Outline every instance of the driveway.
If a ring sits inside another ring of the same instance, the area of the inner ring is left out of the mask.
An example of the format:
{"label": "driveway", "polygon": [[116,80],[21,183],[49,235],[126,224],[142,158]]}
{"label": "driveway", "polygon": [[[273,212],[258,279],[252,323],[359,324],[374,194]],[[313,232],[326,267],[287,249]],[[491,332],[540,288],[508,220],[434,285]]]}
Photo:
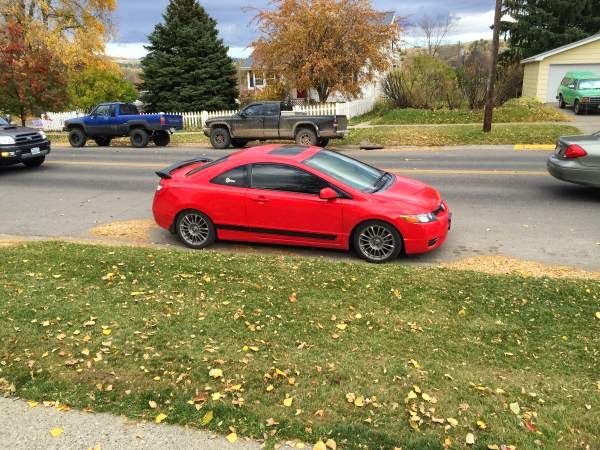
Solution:
{"label": "driveway", "polygon": [[586,114],[580,115],[575,115],[572,108],[568,108],[563,110],[558,107],[558,103],[549,104],[568,116],[573,118],[575,120],[571,124],[581,129],[584,134],[591,134],[600,131],[600,112],[590,112]]}

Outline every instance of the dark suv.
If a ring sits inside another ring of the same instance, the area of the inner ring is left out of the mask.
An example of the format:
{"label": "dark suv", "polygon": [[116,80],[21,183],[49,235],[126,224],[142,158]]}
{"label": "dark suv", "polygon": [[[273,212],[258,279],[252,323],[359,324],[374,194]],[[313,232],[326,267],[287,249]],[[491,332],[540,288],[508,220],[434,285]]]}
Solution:
{"label": "dark suv", "polygon": [[35,129],[11,125],[8,121],[0,117],[0,165],[10,165],[22,163],[28,167],[36,167],[41,165],[45,160],[46,155],[51,152],[51,145],[44,132]]}

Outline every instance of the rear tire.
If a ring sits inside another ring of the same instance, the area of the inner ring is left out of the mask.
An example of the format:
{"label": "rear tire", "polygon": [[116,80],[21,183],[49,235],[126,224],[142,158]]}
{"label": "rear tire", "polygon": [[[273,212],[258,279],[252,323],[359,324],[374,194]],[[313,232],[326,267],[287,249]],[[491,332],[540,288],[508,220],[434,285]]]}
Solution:
{"label": "rear tire", "polygon": [[44,162],[45,160],[45,156],[40,156],[42,157],[38,157],[22,161],[25,166],[29,168],[33,168],[41,166]]}
{"label": "rear tire", "polygon": [[314,130],[310,128],[305,128],[300,129],[296,132],[295,139],[296,144],[306,146],[316,146],[318,143],[318,139],[316,134]]}
{"label": "rear tire", "polygon": [[559,95],[559,105],[558,105],[560,109],[564,109],[566,108],[566,104],[562,95]]}
{"label": "rear tire", "polygon": [[132,146],[138,148],[143,148],[147,146],[149,141],[149,136],[145,129],[137,128],[130,131],[130,141]]}
{"label": "rear tire", "polygon": [[195,249],[202,249],[214,243],[216,239],[216,230],[210,218],[201,212],[194,210],[188,210],[179,214],[176,221],[175,230],[179,238],[187,247]]}
{"label": "rear tire", "polygon": [[353,244],[355,252],[363,259],[372,263],[384,263],[397,258],[401,251],[403,246],[403,242],[400,234],[393,226],[386,222],[375,220],[362,223],[355,231],[353,235]]}
{"label": "rear tire", "polygon": [[111,138],[107,137],[99,137],[94,139],[95,143],[100,147],[110,146],[111,140]]}
{"label": "rear tire", "polygon": [[85,146],[87,140],[87,136],[83,130],[79,128],[72,128],[69,133],[69,142],[72,147],[79,148]]}
{"label": "rear tire", "polygon": [[211,130],[211,134],[210,138],[211,144],[215,149],[227,149],[231,144],[231,137],[229,132],[227,128],[221,127],[216,127]]}
{"label": "rear tire", "polygon": [[329,142],[329,138],[320,138],[318,141],[318,146],[323,147],[323,148],[327,146]]}
{"label": "rear tire", "polygon": [[166,131],[163,130],[156,132],[153,137],[153,141],[156,146],[164,147],[169,145],[171,138],[170,134]]}
{"label": "rear tire", "polygon": [[236,148],[244,148],[247,144],[249,141],[242,139],[232,139],[231,142],[232,146]]}

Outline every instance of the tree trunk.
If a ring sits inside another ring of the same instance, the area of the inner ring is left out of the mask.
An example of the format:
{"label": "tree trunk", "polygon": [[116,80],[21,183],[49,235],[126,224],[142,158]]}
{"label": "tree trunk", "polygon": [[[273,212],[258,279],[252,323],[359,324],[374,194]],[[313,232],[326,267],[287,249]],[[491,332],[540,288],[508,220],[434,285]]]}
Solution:
{"label": "tree trunk", "polygon": [[491,132],[492,127],[493,111],[495,100],[495,81],[497,74],[497,67],[499,48],[500,28],[500,24],[502,12],[502,0],[496,0],[496,4],[493,31],[492,55],[487,85],[483,129],[484,132]]}
{"label": "tree trunk", "polygon": [[329,86],[320,84],[322,85],[320,85],[316,86],[315,89],[319,98],[319,103],[324,103],[326,102],[329,95]]}
{"label": "tree trunk", "polygon": [[21,106],[20,111],[21,126],[24,127],[26,126],[26,116],[25,111],[23,107],[22,108]]}

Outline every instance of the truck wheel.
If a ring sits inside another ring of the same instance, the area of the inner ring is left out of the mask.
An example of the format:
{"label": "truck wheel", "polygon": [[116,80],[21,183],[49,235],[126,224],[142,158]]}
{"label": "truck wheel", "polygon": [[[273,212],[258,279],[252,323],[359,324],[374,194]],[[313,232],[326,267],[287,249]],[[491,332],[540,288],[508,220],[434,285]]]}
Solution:
{"label": "truck wheel", "polygon": [[147,146],[149,140],[149,136],[147,132],[143,129],[140,128],[136,128],[130,131],[130,141],[132,145],[137,148],[143,148]]}
{"label": "truck wheel", "polygon": [[153,141],[156,146],[160,146],[162,147],[167,146],[170,142],[171,137],[169,133],[166,131],[163,130],[156,132],[153,137]]}
{"label": "truck wheel", "polygon": [[242,139],[232,139],[232,146],[236,148],[242,148],[246,146],[248,142],[249,141]]}
{"label": "truck wheel", "polygon": [[564,109],[566,108],[566,104],[562,95],[559,95],[559,107],[560,109]]}
{"label": "truck wheel", "polygon": [[225,149],[229,147],[231,143],[231,139],[230,134],[227,128],[222,127],[212,128],[210,137],[211,145],[216,149]]}
{"label": "truck wheel", "polygon": [[300,128],[296,133],[295,137],[295,141],[298,145],[309,146],[313,146],[317,145],[318,141],[316,134],[312,129],[308,128]]}
{"label": "truck wheel", "polygon": [[579,101],[580,100],[575,100],[574,107],[574,113],[577,115],[582,115],[584,111],[584,109],[581,105]]}
{"label": "truck wheel", "polygon": [[87,139],[87,137],[82,129],[78,128],[73,128],[69,133],[69,142],[72,147],[76,147],[77,148],[85,146]]}
{"label": "truck wheel", "polygon": [[111,140],[111,138],[107,137],[99,137],[94,139],[95,143],[100,147],[110,146]]}
{"label": "truck wheel", "polygon": [[318,141],[318,146],[323,148],[327,146],[329,142],[329,139],[327,138],[320,138]]}
{"label": "truck wheel", "polygon": [[25,166],[31,168],[37,167],[41,166],[44,162],[45,160],[45,156],[40,156],[42,157],[38,157],[22,161]]}

